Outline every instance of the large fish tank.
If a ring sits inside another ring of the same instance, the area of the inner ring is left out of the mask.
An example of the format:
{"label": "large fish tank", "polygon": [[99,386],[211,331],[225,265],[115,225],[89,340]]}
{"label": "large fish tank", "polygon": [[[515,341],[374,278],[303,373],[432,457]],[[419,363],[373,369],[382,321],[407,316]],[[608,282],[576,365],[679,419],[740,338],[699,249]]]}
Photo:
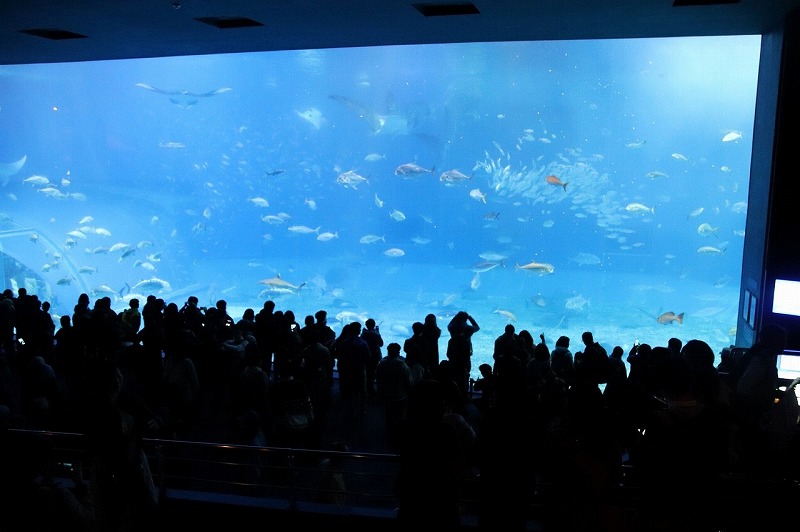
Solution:
{"label": "large fish tank", "polygon": [[402,342],[411,335],[411,325],[433,312],[443,332],[439,349],[445,357],[448,320],[462,308],[474,316],[482,329],[473,337],[473,367],[492,360],[493,341],[509,322],[552,345],[560,335],[571,337],[573,351],[581,350],[581,333],[588,330],[609,350],[617,344],[628,350],[635,340],[664,346],[669,338],[702,339],[717,353],[735,341],[760,46],[759,36],[453,44],[292,51],[0,67],[0,253],[5,288],[23,287],[52,304],[53,317],[71,313],[80,293],[111,298],[117,312],[151,293],[180,306],[193,294],[207,307],[224,298],[234,319],[269,300],[302,318],[324,308],[337,334],[345,322],[375,318],[386,342]]}

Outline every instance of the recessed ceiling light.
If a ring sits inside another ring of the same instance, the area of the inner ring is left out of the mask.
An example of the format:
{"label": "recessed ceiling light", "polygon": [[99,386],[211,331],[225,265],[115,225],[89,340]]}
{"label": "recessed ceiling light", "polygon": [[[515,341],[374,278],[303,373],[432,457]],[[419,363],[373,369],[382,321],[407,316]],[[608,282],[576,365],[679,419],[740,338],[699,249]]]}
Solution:
{"label": "recessed ceiling light", "polygon": [[729,4],[739,4],[741,0],[673,0],[673,7],[698,6],[724,5]]}
{"label": "recessed ceiling light", "polygon": [[246,17],[201,17],[194,20],[213,26],[219,29],[226,29],[264,26],[264,24]]}
{"label": "recessed ceiling light", "polygon": [[438,4],[417,3],[412,5],[416,10],[426,17],[444,16],[467,15],[480,14],[480,12],[474,4],[470,3]]}
{"label": "recessed ceiling light", "polygon": [[87,36],[66,30],[46,28],[39,28],[35,29],[18,30],[23,33],[52,40],[62,40],[87,38]]}

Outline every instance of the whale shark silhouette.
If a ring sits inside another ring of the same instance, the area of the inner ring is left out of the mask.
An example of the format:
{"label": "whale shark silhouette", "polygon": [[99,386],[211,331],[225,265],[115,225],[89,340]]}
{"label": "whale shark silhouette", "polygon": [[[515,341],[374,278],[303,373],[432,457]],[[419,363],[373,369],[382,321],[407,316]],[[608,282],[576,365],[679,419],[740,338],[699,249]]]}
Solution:
{"label": "whale shark silhouette", "polygon": [[170,102],[182,109],[187,109],[198,103],[199,99],[213,96],[233,90],[228,87],[223,87],[207,93],[193,93],[186,90],[174,91],[163,90],[145,83],[136,83],[135,86],[167,96]]}
{"label": "whale shark silhouette", "polygon": [[357,117],[367,122],[373,135],[407,135],[414,132],[430,114],[430,110],[424,105],[411,106],[401,111],[391,106],[389,111],[384,113],[349,97],[338,95],[329,95],[329,98],[342,104],[348,109],[355,113]]}

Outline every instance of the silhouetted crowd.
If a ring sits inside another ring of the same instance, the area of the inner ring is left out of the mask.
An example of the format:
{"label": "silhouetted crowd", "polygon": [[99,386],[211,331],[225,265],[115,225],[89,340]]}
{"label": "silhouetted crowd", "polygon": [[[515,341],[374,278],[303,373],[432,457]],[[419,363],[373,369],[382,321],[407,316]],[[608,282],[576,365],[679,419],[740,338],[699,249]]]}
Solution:
{"label": "silhouetted crowd", "polygon": [[[448,322],[446,352],[438,352],[442,332],[433,313],[411,326],[412,335],[402,343],[385,344],[374,319],[345,323],[338,334],[328,324],[325,309],[304,317],[301,325],[292,310],[279,310],[271,299],[234,320],[224,300],[204,309],[193,295],[180,307],[150,294],[144,303],[132,298],[126,310],[115,313],[107,296],[94,300],[81,293],[71,316],[62,316],[57,329],[46,303],[22,289],[6,289],[0,298],[0,417],[3,427],[83,433],[94,462],[90,503],[69,494],[69,514],[79,523],[90,518],[104,530],[120,529],[120,523],[145,519],[157,501],[140,444],[142,436],[278,447],[331,448],[329,417],[334,407],[346,419],[362,419],[369,405],[379,406],[385,422],[386,448],[377,452],[398,452],[401,464],[398,480],[399,520],[404,530],[420,526],[453,531],[459,527],[460,493],[465,478],[477,479],[480,491],[479,526],[493,530],[524,530],[529,487],[539,483],[548,490],[547,530],[619,530],[621,518],[609,496],[621,485],[623,473],[641,489],[640,513],[635,520],[639,530],[715,530],[720,475],[741,474],[766,478],[799,478],[800,447],[797,434],[798,407],[793,391],[780,392],[775,359],[786,348],[786,330],[767,324],[749,349],[723,351],[720,364],[706,341],[672,339],[666,346],[636,345],[626,354],[618,345],[609,353],[587,330],[577,351],[565,335],[550,348],[545,338],[508,324],[494,342],[493,363],[478,366],[479,378],[472,379],[472,337],[481,330],[475,317],[461,310]],[[41,474],[3,457],[9,472],[0,498],[14,500],[29,494],[14,485],[30,487]],[[359,451],[355,442],[338,441],[335,445]]]}

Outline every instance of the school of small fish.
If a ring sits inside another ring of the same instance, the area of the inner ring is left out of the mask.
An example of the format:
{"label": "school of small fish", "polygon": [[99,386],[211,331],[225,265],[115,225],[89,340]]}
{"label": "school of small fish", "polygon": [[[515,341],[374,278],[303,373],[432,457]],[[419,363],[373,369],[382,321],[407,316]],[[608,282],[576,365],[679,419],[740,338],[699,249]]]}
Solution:
{"label": "school of small fish", "polygon": [[[718,221],[722,211],[745,215],[748,208],[732,178],[738,173],[726,164],[718,167],[727,182],[720,181],[719,191],[731,200],[700,198],[695,205],[670,205],[671,187],[691,186],[691,180],[707,177],[683,174],[697,169],[701,157],[690,151],[666,151],[625,178],[631,180],[630,188],[611,191],[608,177],[596,169],[606,156],[569,145],[550,155],[538,154],[522,163],[515,159],[528,143],[553,149],[561,138],[551,130],[526,128],[520,133],[510,150],[495,140],[469,171],[465,162],[452,161],[447,170],[439,171],[432,160],[416,162],[414,153],[404,163],[377,145],[349,159],[350,165],[326,170],[309,166],[302,171],[323,177],[337,193],[364,199],[356,216],[379,209],[386,226],[369,216],[359,232],[339,230],[327,218],[323,226],[318,215],[339,207],[328,192],[307,189],[291,210],[281,198],[297,170],[276,159],[258,171],[275,186],[250,182],[236,204],[241,211],[258,213],[255,219],[274,227],[262,239],[265,246],[285,232],[310,245],[336,246],[357,241],[366,253],[380,253],[388,258],[409,260],[426,250],[457,250],[459,243],[436,232],[444,224],[437,218],[450,216],[465,220],[468,237],[480,230],[497,231],[498,251],[484,251],[472,264],[465,258],[464,269],[472,273],[461,282],[473,292],[482,291],[492,275],[513,263],[514,271],[534,273],[527,279],[555,275],[558,267],[604,268],[610,256],[599,250],[576,250],[565,257],[536,248],[536,243],[505,236],[508,225],[526,224],[532,231],[569,238],[566,227],[591,220],[619,254],[647,247],[646,239],[636,236],[638,230],[679,223],[686,224],[687,250],[711,257],[725,253],[728,246],[721,235],[744,237],[743,220],[733,228]],[[61,253],[75,253],[78,247],[85,249],[84,264],[70,273],[56,272],[63,267],[63,256],[49,256],[40,269],[59,287],[72,287],[90,277],[100,281],[88,290],[93,296],[107,295],[118,299],[138,293],[170,293],[172,284],[155,273],[169,271],[161,257],[168,247],[145,253],[144,248],[168,245],[166,240],[130,238],[131,232],[108,216],[84,211],[58,235]],[[230,207],[218,198],[227,194],[212,176],[200,179],[206,198],[182,208],[187,223],[168,229],[171,239],[179,235],[216,244],[220,225]],[[20,194],[34,191],[44,201],[86,202],[89,198],[75,188],[81,179],[66,172],[61,177],[32,173],[20,180],[24,187],[8,198],[18,202]],[[445,202],[452,202],[456,212],[431,212],[438,224],[384,184],[391,180],[394,186],[427,186]],[[108,268],[96,266],[108,256],[129,273],[123,287],[111,286],[101,280]],[[296,294],[306,283],[290,284],[277,276],[259,281],[266,286],[260,295]],[[318,131],[329,123],[317,106],[294,110],[296,116]],[[581,312],[590,308],[590,301],[579,293],[561,300],[566,311]],[[654,144],[634,137],[620,145],[640,155],[653,149]],[[684,313],[665,312],[656,318],[659,324],[683,324]],[[183,154],[193,149],[182,142],[164,139],[157,145]],[[722,131],[721,142],[736,144],[744,139],[741,130]],[[233,153],[222,156],[220,166],[247,168]],[[166,223],[157,215],[144,211],[141,221],[154,227]],[[42,246],[46,236],[40,231],[27,233],[32,245]],[[497,309],[493,312],[511,322],[518,319],[511,310]],[[532,300],[537,308],[556,298],[539,294]],[[199,176],[209,168],[209,163],[199,161],[193,165]],[[442,306],[452,305],[460,294],[447,293]],[[395,235],[394,227],[411,228],[401,239]],[[19,171],[26,161],[5,164]],[[291,212],[276,212],[275,203]],[[526,256],[544,258],[523,261]]]}

